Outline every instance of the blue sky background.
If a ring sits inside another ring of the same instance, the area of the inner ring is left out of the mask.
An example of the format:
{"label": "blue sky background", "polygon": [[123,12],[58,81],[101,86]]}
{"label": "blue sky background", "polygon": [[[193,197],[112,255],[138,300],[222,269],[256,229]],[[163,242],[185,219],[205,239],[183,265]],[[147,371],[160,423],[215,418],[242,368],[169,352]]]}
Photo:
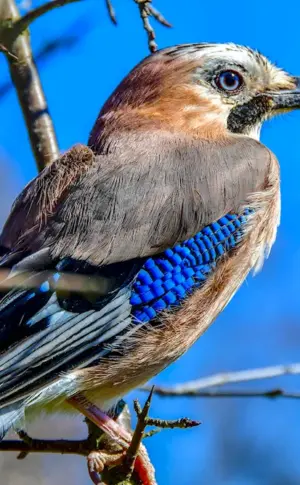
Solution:
{"label": "blue sky background", "polygon": [[[298,224],[300,161],[300,113],[293,113],[276,119],[265,126],[262,133],[262,141],[275,152],[280,161],[282,174],[282,220],[276,244],[262,272],[254,279],[250,277],[217,321],[187,354],[156,378],[154,382],[169,385],[217,372],[299,361],[300,331],[299,276],[300,262],[300,233]],[[203,422],[200,427],[192,430],[165,431],[147,441],[147,445],[156,469],[159,484],[204,485],[295,485],[300,483],[300,402],[295,400],[237,399],[166,399],[154,398],[152,415],[173,419],[185,415]],[[103,102],[126,73],[148,53],[145,33],[142,29],[136,5],[130,0],[114,0],[119,24],[117,28],[109,23],[102,0],[87,0],[79,4],[70,5],[48,14],[32,26],[32,41],[35,53],[48,40],[62,35],[66,32],[82,37],[75,47],[50,58],[39,65],[43,85],[57,132],[60,147],[63,151],[76,142],[85,142]],[[154,22],[159,47],[182,43],[209,41],[245,44],[258,49],[291,73],[300,75],[299,34],[300,1],[290,0],[286,6],[279,2],[255,0],[233,4],[219,1],[211,2],[192,0],[161,1],[153,2],[174,25],[173,29],[165,29]],[[0,185],[1,197],[0,216],[3,223],[13,199],[27,182],[37,173],[16,95],[13,90],[0,99]],[[0,460],[0,469],[8,485],[29,485],[61,483],[75,485],[88,483],[84,460],[74,457],[30,457],[24,462],[17,462],[10,457]],[[85,432],[79,420],[51,420],[51,436],[79,435]],[[267,389],[277,385],[292,390],[300,389],[300,378],[285,377],[274,381],[247,384],[250,389]],[[9,80],[5,59],[0,57],[0,87]],[[50,427],[43,422],[33,428],[36,435],[43,431],[49,437]],[[135,391],[128,399],[138,396]]]}

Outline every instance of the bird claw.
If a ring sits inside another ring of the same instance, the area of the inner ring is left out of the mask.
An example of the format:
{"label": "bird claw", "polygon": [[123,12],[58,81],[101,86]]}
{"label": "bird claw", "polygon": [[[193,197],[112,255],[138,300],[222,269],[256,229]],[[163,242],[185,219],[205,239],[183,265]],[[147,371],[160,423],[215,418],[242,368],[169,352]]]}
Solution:
{"label": "bird claw", "polygon": [[122,463],[124,456],[124,452],[114,453],[107,453],[103,451],[94,451],[89,454],[87,458],[87,462],[89,475],[94,485],[106,485],[101,480],[100,474],[104,471],[105,467],[110,467],[119,465]]}
{"label": "bird claw", "polygon": [[94,451],[89,454],[87,458],[89,472],[95,472],[102,473],[105,467],[109,467],[116,466],[121,464],[125,455],[125,452],[111,453],[107,453],[103,451],[99,450],[98,451]]}
{"label": "bird claw", "polygon": [[[105,485],[99,474],[102,474],[105,468],[109,468],[121,465],[126,456],[126,450],[121,452],[109,453],[101,450],[90,452],[87,458],[88,469],[89,475],[94,485]],[[134,471],[141,485],[157,485],[154,475],[154,471],[147,454],[145,447],[141,444],[141,453],[137,456],[134,467]]]}
{"label": "bird claw", "polygon": [[[82,395],[77,395],[68,399],[69,403],[83,414],[100,429],[105,433],[115,442],[121,447],[122,451],[108,453],[101,450],[90,453],[88,457],[88,465],[90,477],[95,485],[104,485],[98,474],[105,470],[103,469],[118,465],[122,465],[122,462],[126,455],[126,452],[131,442],[132,434],[121,426],[115,421],[89,401]],[[139,479],[142,485],[157,485],[155,477],[154,469],[148,456],[145,446],[141,443],[139,447],[139,451],[134,463],[134,473]]]}

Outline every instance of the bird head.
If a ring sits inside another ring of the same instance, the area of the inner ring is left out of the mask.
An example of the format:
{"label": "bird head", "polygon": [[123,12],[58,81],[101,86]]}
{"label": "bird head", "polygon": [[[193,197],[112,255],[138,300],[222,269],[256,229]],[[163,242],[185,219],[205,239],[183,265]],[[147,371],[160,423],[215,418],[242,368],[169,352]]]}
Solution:
{"label": "bird head", "polygon": [[129,73],[108,100],[101,111],[95,126],[91,134],[90,143],[95,146],[108,125],[119,132],[123,131],[143,129],[160,129],[185,132],[208,138],[220,137],[229,133],[243,134],[258,139],[262,123],[274,115],[300,107],[300,78],[290,75],[270,62],[265,56],[249,48],[232,44],[186,44],[163,49],[145,59]]}

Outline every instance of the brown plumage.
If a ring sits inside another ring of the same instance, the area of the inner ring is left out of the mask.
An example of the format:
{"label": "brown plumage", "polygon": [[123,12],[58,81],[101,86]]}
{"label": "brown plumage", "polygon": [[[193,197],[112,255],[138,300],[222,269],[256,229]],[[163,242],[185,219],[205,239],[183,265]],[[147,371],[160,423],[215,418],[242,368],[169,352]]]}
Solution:
{"label": "brown plumage", "polygon": [[34,252],[35,238],[44,228],[55,212],[62,199],[67,195],[70,188],[90,167],[94,160],[94,154],[89,148],[83,145],[76,145],[58,159],[48,166],[32,181],[26,186],[14,203],[10,214],[4,226],[0,239],[0,244],[10,250],[17,251],[22,250],[25,252]]}

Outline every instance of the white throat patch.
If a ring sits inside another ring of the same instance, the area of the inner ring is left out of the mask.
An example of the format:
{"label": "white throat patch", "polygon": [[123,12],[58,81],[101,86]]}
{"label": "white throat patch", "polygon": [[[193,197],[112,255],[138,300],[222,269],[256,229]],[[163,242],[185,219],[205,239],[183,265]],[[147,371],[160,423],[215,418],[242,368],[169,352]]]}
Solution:
{"label": "white throat patch", "polygon": [[260,140],[260,136],[261,132],[262,123],[258,123],[255,125],[251,126],[251,127],[247,133],[246,132],[247,136],[248,136],[258,141]]}

